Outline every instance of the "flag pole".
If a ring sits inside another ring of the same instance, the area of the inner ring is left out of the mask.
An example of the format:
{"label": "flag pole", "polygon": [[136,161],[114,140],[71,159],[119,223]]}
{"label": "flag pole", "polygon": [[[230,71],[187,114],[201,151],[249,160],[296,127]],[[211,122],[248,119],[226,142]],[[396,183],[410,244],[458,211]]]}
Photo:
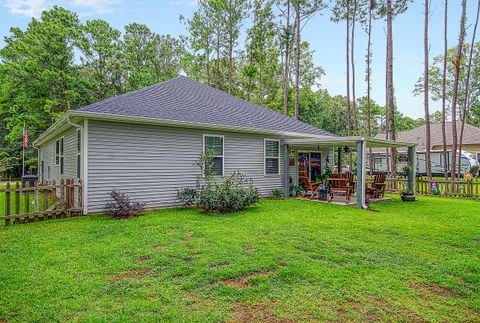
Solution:
{"label": "flag pole", "polygon": [[22,178],[23,180],[25,169],[25,145],[24,141],[25,131],[25,121],[23,125],[22,138]]}

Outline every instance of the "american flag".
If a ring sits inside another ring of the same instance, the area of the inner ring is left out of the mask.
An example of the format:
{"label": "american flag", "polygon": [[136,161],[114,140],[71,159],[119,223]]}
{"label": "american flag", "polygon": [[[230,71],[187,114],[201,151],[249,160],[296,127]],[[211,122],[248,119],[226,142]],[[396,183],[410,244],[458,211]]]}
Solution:
{"label": "american flag", "polygon": [[27,131],[25,127],[25,126],[24,124],[23,131],[23,146],[24,148],[28,148],[28,135]]}

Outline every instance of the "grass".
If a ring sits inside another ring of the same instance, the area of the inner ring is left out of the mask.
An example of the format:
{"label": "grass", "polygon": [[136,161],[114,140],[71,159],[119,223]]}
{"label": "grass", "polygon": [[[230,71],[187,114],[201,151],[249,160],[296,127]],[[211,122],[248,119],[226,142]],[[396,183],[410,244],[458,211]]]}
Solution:
{"label": "grass", "polygon": [[398,201],[375,204],[376,212],[299,200],[264,201],[247,211],[231,215],[209,215],[194,209],[169,209],[152,212],[132,220],[112,220],[103,216],[92,216],[0,227],[0,321],[149,321],[296,320],[377,320],[476,321],[480,313],[480,202],[422,197],[419,201],[409,204]]}

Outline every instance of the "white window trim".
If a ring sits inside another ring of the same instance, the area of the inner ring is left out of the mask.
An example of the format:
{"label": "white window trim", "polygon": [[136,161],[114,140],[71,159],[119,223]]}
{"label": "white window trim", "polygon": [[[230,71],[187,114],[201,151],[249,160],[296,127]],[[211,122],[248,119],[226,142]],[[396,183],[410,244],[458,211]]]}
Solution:
{"label": "white window trim", "polygon": [[[264,143],[263,147],[264,153],[264,176],[275,176],[280,175],[280,166],[281,151],[280,140],[276,139],[274,139],[264,138]],[[274,157],[266,156],[266,142],[269,141],[273,141],[278,143],[278,157]],[[272,159],[278,159],[278,172],[275,174],[271,173],[267,174],[266,171],[266,160],[267,158]]]}
{"label": "white window trim", "polygon": [[[55,140],[54,147],[54,162],[55,166],[59,166],[60,162],[60,158],[58,158],[58,162],[57,160],[57,156],[59,157],[60,155],[60,138],[58,138]],[[57,142],[58,144],[58,152],[57,149]]]}
{"label": "white window trim", "polygon": [[[58,166],[59,170],[59,175],[64,175],[65,173],[65,136],[62,136],[58,138],[59,144],[59,155],[58,153],[59,158],[59,162],[57,166]],[[62,170],[62,163],[61,161],[63,157],[63,173]],[[62,144],[63,142],[63,146]]]}
{"label": "white window trim", "polygon": [[[76,166],[75,170],[77,178],[80,179],[82,176],[82,157],[81,159],[82,145],[83,142],[82,137],[82,133],[81,129],[77,129],[76,139],[75,144],[76,142],[76,148],[75,146],[76,152]],[[80,138],[80,148],[78,141]],[[79,170],[78,172],[76,171]]]}
{"label": "white window trim", "polygon": [[[222,175],[216,175],[214,176],[223,177],[225,174],[225,139],[224,135],[208,134],[203,134],[202,147],[203,154],[205,154],[206,153],[205,148],[205,137],[215,137],[222,138],[222,155],[220,156],[212,156],[215,157],[221,157],[222,159]],[[203,174],[202,174],[203,176],[205,175]]]}

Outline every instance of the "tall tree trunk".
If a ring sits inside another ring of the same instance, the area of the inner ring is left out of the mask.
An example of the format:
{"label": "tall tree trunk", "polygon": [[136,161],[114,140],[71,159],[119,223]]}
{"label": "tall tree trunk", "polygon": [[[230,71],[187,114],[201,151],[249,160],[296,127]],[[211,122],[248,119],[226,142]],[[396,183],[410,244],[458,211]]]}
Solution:
{"label": "tall tree trunk", "polygon": [[480,11],[480,0],[479,0],[477,6],[477,11],[475,23],[473,31],[471,43],[470,48],[469,59],[467,67],[467,70],[465,86],[465,94],[464,98],[462,115],[460,135],[459,143],[459,147],[458,168],[458,176],[461,177],[461,154],[463,141],[463,137],[466,120],[466,117],[468,113],[469,101],[468,97],[469,93],[469,85],[471,73],[471,69],[474,49],[475,49],[475,41]]}
{"label": "tall tree trunk", "polygon": [[216,42],[216,84],[218,89],[220,89],[220,83],[221,85],[220,78],[220,32],[220,24],[218,21],[217,25]]}
{"label": "tall tree trunk", "polygon": [[229,23],[228,24],[229,33],[228,38],[228,93],[231,94],[232,92],[233,66],[233,49],[234,43],[233,28],[235,28],[231,25],[232,23],[232,9],[233,5],[231,1],[229,1],[228,6],[229,6],[228,10],[229,20],[228,18]]}
{"label": "tall tree trunk", "polygon": [[447,60],[448,53],[447,32],[447,24],[448,4],[448,0],[444,0],[445,2],[444,17],[444,53],[443,62],[442,85],[442,144],[443,156],[444,174],[444,178],[447,179],[448,177],[448,171],[449,161],[447,153],[446,127],[446,82]]}
{"label": "tall tree trunk", "polygon": [[[348,129],[347,130],[348,136],[352,136],[352,114],[350,102],[350,6],[349,8],[350,2],[347,0],[346,19],[346,85],[347,91],[346,95],[347,105],[347,125]],[[353,165],[352,154],[353,153],[349,152],[349,170],[352,170]]]}
{"label": "tall tree trunk", "polygon": [[[387,82],[388,76],[388,71],[389,70],[385,69],[385,103],[386,101],[385,108],[385,136],[386,140],[389,140],[389,134],[390,136],[389,129],[389,108],[387,103],[388,101],[388,80]],[[386,147],[386,159],[387,165],[386,170],[387,174],[390,174],[391,163],[390,158],[391,158],[390,153],[390,149]],[[385,63],[387,67],[388,64],[388,57],[386,54],[385,59]],[[387,47],[388,49],[388,42],[386,42],[386,52],[388,52]]]}
{"label": "tall tree trunk", "polygon": [[355,30],[356,21],[357,7],[357,0],[354,0],[354,5],[352,15],[352,19],[351,42],[351,60],[352,82],[352,113],[355,127],[356,131],[357,135],[359,131],[358,116],[356,104],[355,81],[355,62],[354,58],[355,58],[354,52]]}
{"label": "tall tree trunk", "polygon": [[460,28],[459,37],[456,56],[454,63],[454,79],[452,99],[452,125],[452,141],[453,139],[452,148],[452,162],[451,169],[452,187],[455,179],[456,169],[457,147],[458,149],[457,134],[457,111],[456,107],[457,103],[458,89],[459,77],[461,65],[461,59],[464,42],[465,34],[466,7],[466,0],[462,0],[462,11],[460,23]]}
{"label": "tall tree trunk", "polygon": [[211,83],[210,70],[210,51],[208,50],[205,51],[206,58],[206,62],[207,80],[207,85],[209,85],[209,87]]}
{"label": "tall tree trunk", "polygon": [[285,115],[289,115],[288,107],[289,91],[289,72],[290,50],[290,41],[291,37],[290,26],[290,0],[287,0],[287,9],[286,26],[287,36],[286,34],[285,55],[284,67],[283,88],[283,111]]}
{"label": "tall tree trunk", "polygon": [[[372,1],[369,5],[368,18],[368,26],[367,33],[368,37],[367,46],[367,56],[366,60],[367,66],[367,122],[367,133],[368,137],[372,137],[371,113],[371,41],[372,19],[372,12],[374,4]],[[373,149],[369,148],[369,163],[370,175],[372,175],[373,169],[373,163],[372,150]]]}
{"label": "tall tree trunk", "polygon": [[[393,71],[393,30],[392,32],[393,17],[392,0],[387,0],[387,7],[386,11],[387,21],[387,64],[386,68],[387,78],[386,82],[387,92],[387,105],[389,116],[389,130],[390,134],[389,139],[393,141],[396,140],[395,125],[395,118],[394,114],[395,110],[394,103]],[[391,171],[393,177],[396,171],[396,149],[391,147]]]}
{"label": "tall tree trunk", "polygon": [[430,125],[429,102],[429,44],[428,40],[429,0],[424,0],[424,65],[424,101],[425,123],[426,130],[425,133],[426,146],[425,155],[426,173],[429,180],[433,179],[432,178],[431,169],[431,158],[430,154],[431,148],[431,132]]}
{"label": "tall tree trunk", "polygon": [[295,86],[294,109],[294,119],[297,120],[299,116],[299,97],[300,75],[300,61],[301,47],[300,49],[301,42],[300,38],[301,34],[300,21],[301,23],[300,16],[300,2],[297,2],[295,10],[296,12],[296,33],[295,31],[296,37],[295,36],[296,44],[295,67]]}

